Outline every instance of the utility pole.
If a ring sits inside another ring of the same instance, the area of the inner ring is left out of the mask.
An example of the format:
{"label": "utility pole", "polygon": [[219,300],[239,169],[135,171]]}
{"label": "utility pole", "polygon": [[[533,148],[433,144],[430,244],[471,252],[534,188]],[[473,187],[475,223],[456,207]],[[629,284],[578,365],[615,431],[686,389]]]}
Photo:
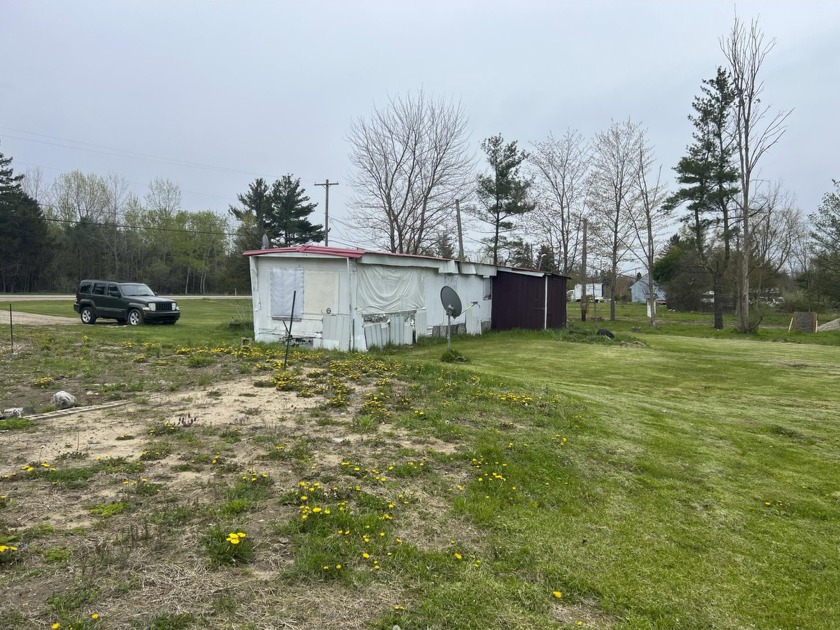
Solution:
{"label": "utility pole", "polygon": [[325,183],[315,183],[315,185],[320,186],[324,186],[326,195],[325,206],[324,238],[325,246],[328,246],[329,218],[329,190],[330,186],[336,186],[340,184],[337,182],[333,182],[331,183],[329,179],[325,179]]}
{"label": "utility pole", "polygon": [[460,200],[456,198],[455,202],[456,212],[457,230],[458,236],[459,254],[458,261],[464,261],[464,257],[463,238],[461,221],[460,206]]}
{"label": "utility pole", "polygon": [[588,221],[585,217],[583,220],[583,232],[582,255],[582,277],[581,310],[581,321],[584,322],[586,321],[588,307],[587,298],[587,241]]}

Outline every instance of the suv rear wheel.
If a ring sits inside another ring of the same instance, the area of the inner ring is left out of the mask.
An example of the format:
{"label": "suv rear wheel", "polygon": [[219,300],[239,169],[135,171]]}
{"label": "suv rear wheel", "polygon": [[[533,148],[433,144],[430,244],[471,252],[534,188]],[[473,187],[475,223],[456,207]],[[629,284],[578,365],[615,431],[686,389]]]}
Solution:
{"label": "suv rear wheel", "polygon": [[97,318],[92,309],[86,306],[87,307],[83,307],[80,313],[80,318],[83,324],[94,324]]}
{"label": "suv rear wheel", "polygon": [[142,313],[137,309],[131,309],[128,314],[128,321],[129,325],[134,326],[139,325],[143,323]]}

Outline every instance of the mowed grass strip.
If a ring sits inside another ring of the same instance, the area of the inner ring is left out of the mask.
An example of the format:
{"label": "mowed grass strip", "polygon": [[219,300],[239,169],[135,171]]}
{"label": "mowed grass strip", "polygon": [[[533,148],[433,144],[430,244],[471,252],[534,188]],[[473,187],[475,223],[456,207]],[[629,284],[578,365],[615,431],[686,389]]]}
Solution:
{"label": "mowed grass strip", "polygon": [[[558,343],[552,334],[515,333],[475,339],[458,339],[457,348],[471,360],[456,369],[503,379],[511,386],[544,390],[586,401],[586,409],[574,422],[564,460],[534,444],[518,463],[525,477],[554,477],[552,504],[501,507],[492,517],[499,547],[522,548],[528,571],[566,585],[570,597],[599,602],[601,609],[618,620],[615,627],[832,628],[840,616],[836,594],[840,583],[840,561],[835,543],[840,537],[840,434],[836,423],[840,406],[840,348],[665,336],[640,336],[648,345]],[[441,348],[418,350],[409,360],[431,361]]]}

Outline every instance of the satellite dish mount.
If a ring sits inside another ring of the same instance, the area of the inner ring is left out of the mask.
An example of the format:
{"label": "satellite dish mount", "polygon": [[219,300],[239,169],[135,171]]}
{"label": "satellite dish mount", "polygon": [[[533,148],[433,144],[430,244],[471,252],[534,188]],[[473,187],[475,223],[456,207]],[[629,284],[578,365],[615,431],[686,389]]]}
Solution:
{"label": "satellite dish mount", "polygon": [[451,318],[457,318],[462,312],[462,305],[459,297],[455,290],[448,286],[443,286],[440,293],[440,297],[443,308],[447,315],[447,342],[448,350],[451,350]]}

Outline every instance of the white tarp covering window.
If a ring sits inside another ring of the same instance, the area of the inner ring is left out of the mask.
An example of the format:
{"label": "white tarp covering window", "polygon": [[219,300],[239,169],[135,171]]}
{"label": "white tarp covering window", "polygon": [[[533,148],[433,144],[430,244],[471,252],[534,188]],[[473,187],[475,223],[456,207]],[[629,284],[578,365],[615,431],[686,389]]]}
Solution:
{"label": "white tarp covering window", "polygon": [[[289,319],[300,320],[303,312],[304,284],[304,274],[301,268],[295,269],[270,269],[270,314],[272,319]],[[292,315],[292,309],[293,295],[294,297],[294,312]]]}
{"label": "white tarp covering window", "polygon": [[390,313],[416,310],[425,307],[425,284],[423,274],[407,267],[389,267],[377,265],[366,266],[360,264],[358,275],[358,306],[362,313]]}

